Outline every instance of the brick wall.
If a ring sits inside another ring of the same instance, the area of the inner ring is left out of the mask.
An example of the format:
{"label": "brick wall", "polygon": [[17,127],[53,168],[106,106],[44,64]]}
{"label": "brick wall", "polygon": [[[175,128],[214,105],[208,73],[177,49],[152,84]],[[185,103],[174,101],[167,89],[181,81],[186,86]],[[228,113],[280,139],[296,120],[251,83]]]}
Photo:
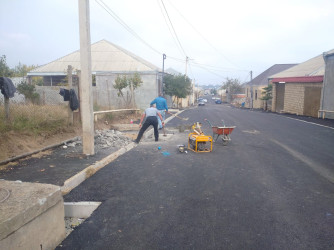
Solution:
{"label": "brick wall", "polygon": [[304,110],[304,84],[298,83],[289,83],[285,85],[284,106],[284,111],[290,113],[301,115],[303,114]]}
{"label": "brick wall", "polygon": [[[284,112],[296,114],[300,115],[304,115],[305,113],[305,87],[322,87],[322,83],[286,83],[285,85],[284,102]],[[274,84],[273,92],[273,96],[276,96],[276,84]],[[272,109],[276,108],[276,102],[274,105],[274,102],[276,98],[273,99],[273,104]]]}

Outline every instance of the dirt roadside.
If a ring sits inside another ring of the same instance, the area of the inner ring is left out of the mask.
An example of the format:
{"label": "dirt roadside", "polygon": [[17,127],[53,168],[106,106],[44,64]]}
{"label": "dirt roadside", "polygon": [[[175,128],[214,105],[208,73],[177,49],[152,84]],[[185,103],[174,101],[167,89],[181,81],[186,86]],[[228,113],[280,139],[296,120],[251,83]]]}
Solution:
{"label": "dirt roadside", "polygon": [[[74,126],[64,127],[55,132],[44,132],[39,134],[35,134],[30,132],[18,132],[10,131],[1,135],[0,138],[0,162],[15,157],[41,149],[51,145],[54,145],[73,138],[77,136],[81,136],[82,132],[81,124],[75,124]],[[117,129],[120,127],[116,124],[131,124],[131,119],[135,123],[139,123],[139,121],[141,114],[131,114],[127,115],[121,115],[113,116],[112,120],[99,119],[98,122],[95,122],[95,130],[113,129]]]}

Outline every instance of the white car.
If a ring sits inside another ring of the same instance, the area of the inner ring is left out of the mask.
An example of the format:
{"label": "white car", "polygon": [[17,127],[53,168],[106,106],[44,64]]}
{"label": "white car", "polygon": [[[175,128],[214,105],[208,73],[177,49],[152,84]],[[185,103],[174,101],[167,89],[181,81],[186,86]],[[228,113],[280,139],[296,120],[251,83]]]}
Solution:
{"label": "white car", "polygon": [[207,99],[203,99],[203,102],[207,103]]}

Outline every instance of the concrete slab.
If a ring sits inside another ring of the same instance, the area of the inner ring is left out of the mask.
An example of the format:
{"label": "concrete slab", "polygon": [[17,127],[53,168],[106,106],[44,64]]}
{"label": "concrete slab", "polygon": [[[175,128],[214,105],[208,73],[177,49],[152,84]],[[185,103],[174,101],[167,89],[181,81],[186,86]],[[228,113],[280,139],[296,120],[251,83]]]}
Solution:
{"label": "concrete slab", "polygon": [[[61,240],[65,235],[63,199],[59,186],[47,184],[31,183],[16,181],[10,181],[0,180],[0,191],[6,190],[6,197],[0,197],[0,200],[3,200],[0,207],[0,249],[20,249],[22,247],[27,247],[32,241],[38,242],[37,246],[40,248],[40,244],[48,245],[52,247]],[[52,228],[51,231],[46,228]],[[10,248],[6,247],[11,246]]]}

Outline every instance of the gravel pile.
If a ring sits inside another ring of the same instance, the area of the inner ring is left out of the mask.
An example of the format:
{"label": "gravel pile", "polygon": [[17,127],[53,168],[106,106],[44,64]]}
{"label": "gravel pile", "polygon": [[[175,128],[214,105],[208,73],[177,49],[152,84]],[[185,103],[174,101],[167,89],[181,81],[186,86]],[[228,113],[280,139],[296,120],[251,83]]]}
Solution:
{"label": "gravel pile", "polygon": [[[95,147],[98,149],[102,149],[111,147],[120,148],[127,146],[128,144],[132,142],[132,141],[133,140],[128,137],[123,135],[121,132],[113,130],[96,130],[95,133],[94,139]],[[80,137],[78,140],[70,142],[65,145],[64,144],[64,148],[82,146],[82,141]]]}
{"label": "gravel pile", "polygon": [[113,130],[96,130],[95,133],[95,145],[99,148],[116,147],[120,148],[126,146],[133,141],[128,137],[121,134],[123,133]]}

